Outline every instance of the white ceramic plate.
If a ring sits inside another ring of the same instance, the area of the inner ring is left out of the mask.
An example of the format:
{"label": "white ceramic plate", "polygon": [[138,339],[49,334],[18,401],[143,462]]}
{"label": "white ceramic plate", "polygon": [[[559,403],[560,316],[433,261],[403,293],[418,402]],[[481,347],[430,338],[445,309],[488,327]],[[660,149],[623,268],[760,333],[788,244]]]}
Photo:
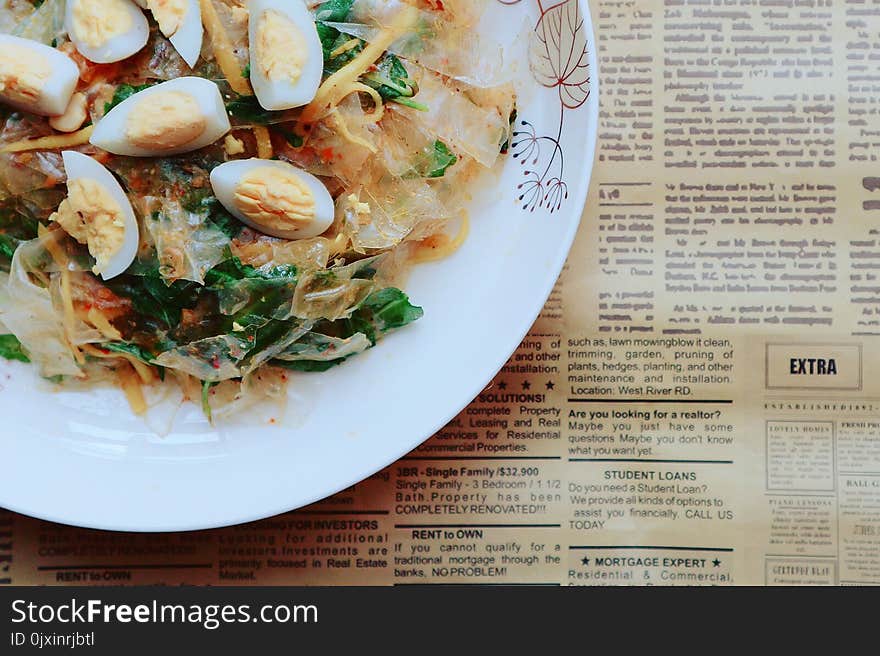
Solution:
{"label": "white ceramic plate", "polygon": [[378,347],[329,372],[296,377],[285,420],[270,426],[258,412],[233,426],[211,428],[195,406],[183,406],[169,435],[162,438],[131,413],[119,391],[54,392],[23,363],[3,363],[0,372],[0,414],[4,419],[0,447],[5,469],[0,481],[0,506],[44,519],[94,528],[142,531],[189,530],[229,525],[271,516],[319,500],[366,478],[418,446],[463,409],[498,372],[532,325],[558,277],[576,231],[588,189],[597,131],[597,74],[593,34],[586,1],[499,0],[490,9],[491,36],[503,42],[524,42],[523,29],[533,34],[532,46],[518,66],[522,90],[512,154],[498,183],[481,191],[473,206],[471,235],[462,249],[447,260],[417,268],[405,286],[412,299],[426,309],[426,318],[384,340]]}

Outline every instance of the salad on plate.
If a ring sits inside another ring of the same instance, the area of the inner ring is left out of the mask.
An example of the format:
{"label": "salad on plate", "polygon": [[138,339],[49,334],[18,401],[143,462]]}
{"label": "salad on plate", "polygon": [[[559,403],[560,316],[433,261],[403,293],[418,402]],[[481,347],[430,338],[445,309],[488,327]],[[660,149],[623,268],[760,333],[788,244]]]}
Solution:
{"label": "salad on plate", "polygon": [[425,312],[403,291],[410,266],[452,254],[468,236],[467,203],[481,177],[495,173],[509,149],[517,97],[501,46],[474,29],[491,0],[46,0],[0,0],[0,356],[33,364],[41,376],[64,388],[112,383],[123,390],[134,413],[147,413],[156,388],[175,384],[213,420],[241,412],[261,398],[286,399],[286,387],[298,374],[326,371],[373,347],[388,333],[418,321]]}

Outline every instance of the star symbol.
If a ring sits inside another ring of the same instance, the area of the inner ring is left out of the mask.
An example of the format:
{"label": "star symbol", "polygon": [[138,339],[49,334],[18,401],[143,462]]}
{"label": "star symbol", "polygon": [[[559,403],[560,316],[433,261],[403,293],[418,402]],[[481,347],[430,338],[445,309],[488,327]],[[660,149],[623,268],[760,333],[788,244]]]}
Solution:
{"label": "star symbol", "polygon": [[546,384],[546,389],[548,390],[552,390],[555,388],[555,384],[551,381],[548,381]]}
{"label": "star symbol", "polygon": [[507,386],[507,383],[503,381],[498,384],[499,389],[504,390],[506,390]]}
{"label": "star symbol", "polygon": [[522,384],[522,389],[525,390],[529,390],[531,386],[529,382],[530,381],[524,381]]}
{"label": "star symbol", "polygon": [[588,557],[584,557],[581,561],[583,565],[589,565],[590,560]]}
{"label": "star symbol", "polygon": [[716,559],[712,561],[713,567],[719,567],[721,563],[721,561],[720,560],[716,558]]}

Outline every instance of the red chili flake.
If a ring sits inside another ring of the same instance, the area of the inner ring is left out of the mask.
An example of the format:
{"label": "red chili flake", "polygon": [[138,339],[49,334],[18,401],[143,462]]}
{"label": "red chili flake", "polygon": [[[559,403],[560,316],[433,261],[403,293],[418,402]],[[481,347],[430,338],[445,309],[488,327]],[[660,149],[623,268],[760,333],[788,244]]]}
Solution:
{"label": "red chili flake", "polygon": [[320,150],[320,156],[322,160],[326,162],[330,162],[335,156],[333,148],[328,147]]}
{"label": "red chili flake", "polygon": [[213,357],[212,362],[212,367],[215,369],[220,369],[220,367],[219,356],[215,354]]}

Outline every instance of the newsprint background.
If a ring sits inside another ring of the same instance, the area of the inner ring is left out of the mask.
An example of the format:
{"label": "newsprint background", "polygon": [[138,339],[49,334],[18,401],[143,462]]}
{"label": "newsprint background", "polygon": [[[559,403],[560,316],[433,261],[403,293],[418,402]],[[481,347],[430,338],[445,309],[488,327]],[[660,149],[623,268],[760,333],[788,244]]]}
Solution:
{"label": "newsprint background", "polygon": [[345,584],[504,583],[562,584],[880,584],[880,375],[880,223],[880,0],[819,0],[807,2],[599,0],[593,2],[602,78],[600,141],[588,212],[566,269],[534,330],[488,389],[450,425],[406,458],[359,485],[304,510],[245,526],[195,533],[141,535],[79,530],[0,512],[0,583],[73,585],[86,583]]}

